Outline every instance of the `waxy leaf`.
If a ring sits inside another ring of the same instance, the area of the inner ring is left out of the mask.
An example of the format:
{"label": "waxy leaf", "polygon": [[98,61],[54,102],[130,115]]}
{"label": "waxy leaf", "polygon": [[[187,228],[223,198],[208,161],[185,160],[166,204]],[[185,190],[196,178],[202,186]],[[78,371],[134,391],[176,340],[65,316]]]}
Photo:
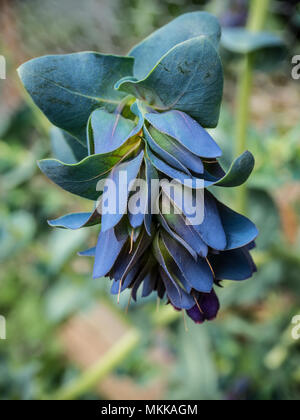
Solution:
{"label": "waxy leaf", "polygon": [[91,247],[93,248],[90,248],[86,250],[78,252],[78,255],[81,256],[95,257],[96,249],[96,247]]}
{"label": "waxy leaf", "polygon": [[194,230],[198,233],[203,241],[210,247],[216,250],[225,250],[227,243],[226,236],[224,231],[216,200],[211,193],[205,190],[204,197],[200,197],[201,201],[197,204],[197,197],[195,197],[194,202],[199,206],[204,206],[204,218],[201,224],[195,224],[195,221],[193,221],[182,206],[182,202],[177,200],[177,194],[171,194],[167,187],[162,183],[162,187],[163,191],[174,205],[181,210],[186,217],[192,225]]}
{"label": "waxy leaf", "polygon": [[163,269],[160,268],[160,275],[165,287],[167,295],[170,301],[175,308],[182,309],[189,309],[193,306],[194,302],[191,296],[189,295],[183,290],[177,286],[175,282],[171,280],[169,276],[165,273]]}
{"label": "waxy leaf", "polygon": [[[157,268],[155,266],[151,271],[149,276],[147,276],[144,280],[143,284],[142,297],[146,297],[150,295],[155,288],[157,283],[157,278],[158,276],[155,269]],[[154,266],[154,263],[152,263],[152,266]]]}
{"label": "waxy leaf", "polygon": [[[111,197],[115,204],[115,209],[104,210],[107,204],[104,198],[102,202],[102,224],[101,229],[103,232],[108,230],[115,226],[121,220],[127,209],[129,190],[129,186],[136,178],[140,170],[141,164],[143,160],[144,153],[142,150],[135,158],[117,165],[110,173],[105,183],[109,188],[112,182],[115,186],[115,191],[109,192],[108,193],[115,194],[115,197]],[[124,175],[124,174],[126,174],[126,179]]]}
{"label": "waxy leaf", "polygon": [[162,239],[167,249],[179,268],[182,274],[193,288],[198,291],[207,293],[211,291],[213,284],[213,275],[208,263],[205,259],[199,258],[197,262],[190,255],[179,243],[169,236],[166,232],[162,232]]}
{"label": "waxy leaf", "polygon": [[198,259],[197,254],[194,249],[190,246],[188,242],[187,242],[182,238],[176,232],[171,229],[167,222],[165,218],[167,215],[161,213],[161,210],[158,218],[161,224],[161,225],[166,232],[178,242],[191,254],[195,261],[196,260]]}
{"label": "waxy leaf", "polygon": [[158,198],[159,193],[159,189],[157,188],[156,183],[153,183],[150,181],[159,179],[157,172],[155,168],[151,163],[147,156],[144,156],[145,168],[145,173],[147,185],[147,210],[144,217],[144,223],[146,231],[150,237],[152,233],[152,215],[156,206],[156,201]]}
{"label": "waxy leaf", "polygon": [[194,12],[181,15],[166,25],[157,30],[136,46],[129,52],[129,55],[135,58],[134,67],[134,76],[139,79],[144,78],[152,69],[160,59],[164,55],[172,48],[178,44],[189,39],[203,35],[209,38],[214,45],[217,46],[221,35],[221,29],[218,20],[212,15],[206,12]]}
{"label": "waxy leaf", "polygon": [[137,181],[132,186],[128,201],[128,217],[131,227],[135,229],[139,227],[143,224],[145,215],[148,210],[148,188],[147,183],[145,179],[146,175],[145,174],[145,170],[142,165],[140,171]]}
{"label": "waxy leaf", "polygon": [[143,130],[144,131],[145,139],[152,150],[155,153],[162,158],[163,162],[164,161],[173,167],[189,175],[191,175],[189,171],[179,160],[164,149],[156,142],[149,132],[145,126]]}
{"label": "waxy leaf", "polygon": [[116,263],[114,267],[113,273],[115,280],[120,280],[123,282],[126,277],[132,268],[138,263],[145,252],[152,242],[152,238],[148,236],[144,230],[143,230],[141,234],[139,235],[138,239],[134,244],[132,249],[130,253],[129,244],[124,248],[120,257]]}
{"label": "waxy leaf", "polygon": [[178,214],[173,211],[170,212],[172,213],[163,215],[169,227],[173,230],[191,246],[196,252],[196,253],[202,257],[206,257],[208,252],[208,248],[207,246],[193,227],[192,225],[188,224],[186,219],[182,213]]}
{"label": "waxy leaf", "polygon": [[95,208],[94,212],[86,213],[74,213],[65,215],[54,220],[49,220],[48,223],[51,227],[56,227],[70,229],[75,230],[80,228],[85,227],[93,226],[101,222],[101,216]]}
{"label": "waxy leaf", "polygon": [[[131,268],[131,269],[123,281],[114,279],[113,284],[112,282],[111,293],[112,295],[116,295],[123,291],[128,287],[129,287],[138,273],[141,267],[138,264]],[[120,282],[121,284],[122,282],[121,287],[120,286]]]}
{"label": "waxy leaf", "polygon": [[179,44],[174,47],[162,58],[145,78],[141,80],[120,80],[116,85],[117,89],[128,93],[144,101],[157,110],[162,111],[173,109],[182,111],[188,114],[204,127],[215,127],[218,121],[223,90],[223,77],[222,66],[219,55],[211,42],[206,37],[198,37],[186,41]]}
{"label": "waxy leaf", "polygon": [[176,308],[181,308],[188,309],[192,307],[194,303],[193,298],[186,293],[176,280],[174,274],[171,270],[173,269],[172,264],[174,262],[171,257],[160,238],[158,233],[153,242],[153,247],[154,255],[161,267],[160,271],[160,275],[164,283],[167,293],[168,297],[172,303]]}
{"label": "waxy leaf", "polygon": [[197,156],[209,158],[214,158],[222,156],[222,151],[206,130],[192,118],[188,115],[179,111],[169,111],[162,113],[147,113],[145,117],[149,123],[159,131],[175,139],[191,152]]}
{"label": "waxy leaf", "polygon": [[[159,241],[159,245],[161,254],[164,260],[165,265],[167,269],[166,273],[170,279],[174,284],[174,285],[179,287],[180,295],[182,291],[190,294],[192,287],[187,281],[183,275],[175,261],[171,255],[164,242],[162,238]],[[190,295],[189,300],[189,306],[193,303]]]}
{"label": "waxy leaf", "polygon": [[65,130],[80,140],[86,146],[86,127],[89,116],[93,110],[100,107],[112,111],[124,97],[124,93],[115,90],[114,85],[119,79],[127,75],[131,75],[133,70],[133,58],[101,54],[93,52],[82,52],[73,54],[45,56],[28,61],[19,68],[19,75],[26,89],[36,104],[53,124]]}
{"label": "waxy leaf", "polygon": [[226,236],[227,243],[226,248],[228,250],[242,247],[248,244],[252,243],[258,234],[258,230],[254,224],[247,218],[235,212],[223,204],[217,201],[217,204],[222,223]]}
{"label": "waxy leaf", "polygon": [[249,252],[246,248],[236,249],[222,252],[219,254],[210,256],[209,260],[213,268],[215,275],[217,279],[236,280],[236,281],[243,280],[250,278],[256,270],[256,268]]}
{"label": "waxy leaf", "polygon": [[225,28],[222,32],[221,42],[224,47],[233,52],[243,54],[251,53],[259,50],[263,48],[268,48],[282,46],[283,44],[282,40],[278,37],[270,33],[266,32],[253,32],[244,28]]}
{"label": "waxy leaf", "polygon": [[147,147],[147,154],[152,164],[156,169],[169,177],[173,180],[177,180],[180,184],[185,185],[189,188],[200,189],[204,189],[204,182],[202,179],[198,179],[194,177],[172,167],[156,156],[151,151],[149,147]]}
{"label": "waxy leaf", "polygon": [[115,234],[114,229],[104,232],[101,231],[98,240],[96,248],[94,267],[93,274],[93,278],[98,278],[104,276],[111,270],[125,243],[126,239],[118,241]]}
{"label": "waxy leaf", "polygon": [[[175,211],[185,215],[186,221],[192,225],[198,225],[203,222],[204,216],[205,205],[204,198],[204,189],[199,189],[183,188],[181,184],[172,180],[171,185],[169,182],[165,182],[165,179],[160,181],[161,188],[163,192],[162,199],[162,205],[167,205],[166,209],[162,209],[163,213],[167,213],[170,212],[169,207],[170,203],[174,206]],[[165,195],[169,199],[165,201]]]}
{"label": "waxy leaf", "polygon": [[143,124],[142,120],[136,125],[133,121],[125,118],[118,113],[110,113],[102,109],[96,109],[91,115],[89,122],[89,141],[90,153],[101,154],[110,153],[108,152],[114,151],[119,148],[131,137],[135,136],[141,129]]}
{"label": "waxy leaf", "polygon": [[137,292],[141,284],[150,277],[151,277],[151,271],[154,259],[150,256],[152,255],[147,254],[143,259],[141,262],[141,268],[134,281],[134,285],[133,285],[131,294],[134,301],[138,300],[137,299]]}
{"label": "waxy leaf", "polygon": [[88,149],[80,143],[77,139],[66,132],[56,127],[52,127],[51,132],[51,145],[52,149],[53,157],[65,163],[70,164],[76,163],[80,161],[85,158],[88,154]]}
{"label": "waxy leaf", "polygon": [[193,226],[195,230],[199,233],[204,242],[210,247],[217,250],[225,250],[227,243],[226,237],[218,209],[216,199],[209,192],[205,190],[204,201],[204,219],[202,224]]}
{"label": "waxy leaf", "polygon": [[282,40],[277,36],[267,32],[255,32],[242,28],[225,28],[223,31],[221,41],[223,48],[224,48],[232,53],[242,55],[251,54],[254,60],[253,63],[256,68],[263,69],[271,69],[283,60],[286,54],[286,48]]}
{"label": "waxy leaf", "polygon": [[[155,129],[154,127],[150,126],[149,128],[149,132],[151,136],[155,143],[159,145],[161,149],[165,151],[170,155],[178,160],[185,167],[198,174],[202,174],[204,168],[201,159],[192,153],[173,138],[162,133]],[[171,162],[167,162],[173,166]],[[182,169],[181,167],[177,169]],[[187,169],[184,170],[187,171]]]}
{"label": "waxy leaf", "polygon": [[[97,200],[102,192],[97,191],[97,183],[108,176],[113,167],[120,162],[120,154],[118,150],[109,154],[99,155],[92,155],[87,157],[77,164],[66,164],[54,159],[45,159],[38,162],[40,168],[45,175],[62,188],[69,192],[91,200]],[[125,155],[122,159],[123,159],[136,149],[138,146],[133,146],[132,150]]]}
{"label": "waxy leaf", "polygon": [[211,175],[206,171],[205,176],[205,188],[213,185],[217,186],[226,187],[236,187],[241,185],[246,182],[253,170],[255,162],[253,155],[248,151],[244,152],[244,153],[234,160],[232,164],[227,173],[223,177],[218,179]]}

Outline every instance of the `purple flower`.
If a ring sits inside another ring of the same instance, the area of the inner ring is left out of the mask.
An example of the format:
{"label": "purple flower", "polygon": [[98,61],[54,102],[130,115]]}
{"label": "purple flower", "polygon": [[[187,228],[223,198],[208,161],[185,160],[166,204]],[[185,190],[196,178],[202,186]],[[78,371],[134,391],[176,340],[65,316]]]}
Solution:
{"label": "purple flower", "polygon": [[200,324],[207,320],[209,321],[215,319],[219,310],[220,306],[218,298],[213,289],[210,293],[200,293],[196,304],[190,309],[186,311],[189,317],[196,323]]}

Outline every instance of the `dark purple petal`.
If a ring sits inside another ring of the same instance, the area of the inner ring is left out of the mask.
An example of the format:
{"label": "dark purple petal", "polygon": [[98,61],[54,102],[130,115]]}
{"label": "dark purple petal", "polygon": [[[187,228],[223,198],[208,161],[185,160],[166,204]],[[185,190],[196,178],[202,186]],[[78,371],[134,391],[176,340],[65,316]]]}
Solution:
{"label": "dark purple petal", "polygon": [[200,293],[196,303],[191,309],[186,311],[189,317],[196,323],[202,323],[206,320],[212,320],[216,317],[220,307],[219,301],[217,296],[213,290],[209,293]]}
{"label": "dark purple petal", "polygon": [[213,289],[210,294],[202,294],[200,295],[200,299],[198,300],[199,304],[200,307],[204,314],[206,319],[208,320],[212,320],[216,317],[220,307],[219,301],[217,296]]}
{"label": "dark purple petal", "polygon": [[195,304],[192,308],[186,311],[187,315],[196,323],[199,324],[203,323],[205,321],[205,317],[203,313],[201,312],[200,311],[197,305]]}

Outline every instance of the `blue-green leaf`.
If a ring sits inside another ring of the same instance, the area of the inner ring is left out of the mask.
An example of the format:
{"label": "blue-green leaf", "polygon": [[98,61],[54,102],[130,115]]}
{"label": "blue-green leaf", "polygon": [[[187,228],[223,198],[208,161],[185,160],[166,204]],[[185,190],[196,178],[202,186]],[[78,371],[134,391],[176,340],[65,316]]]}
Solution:
{"label": "blue-green leaf", "polygon": [[155,287],[157,280],[157,275],[156,270],[152,269],[148,276],[144,279],[143,284],[142,297],[146,297],[150,295],[155,288]]}
{"label": "blue-green leaf", "polygon": [[188,243],[190,247],[196,251],[196,253],[203,257],[206,257],[208,252],[208,248],[207,246],[193,227],[193,226],[189,224],[183,214],[178,212],[176,214],[175,210],[170,212],[170,214],[164,214],[163,216],[166,222],[169,226],[169,228],[173,229],[184,241]]}
{"label": "blue-green leaf", "polygon": [[[226,249],[226,245],[227,243],[226,238],[218,208],[216,199],[209,191],[205,190],[204,195],[200,200],[200,202],[196,202],[197,198],[193,192],[194,201],[197,205],[197,207],[204,206],[204,218],[201,224],[194,224],[192,219],[191,222],[193,228],[200,236],[203,241],[210,247],[217,250],[222,250]],[[177,194],[172,194],[171,191],[162,184],[162,188],[164,192],[173,204],[183,212],[188,220],[190,215],[186,213],[185,208],[183,208],[181,200],[177,201]]]}
{"label": "blue-green leaf", "polygon": [[192,248],[188,242],[171,229],[166,220],[166,216],[164,213],[164,215],[160,212],[159,216],[158,217],[160,223],[163,228],[167,233],[184,247],[191,255],[194,259],[195,261],[198,257],[196,251]]}
{"label": "blue-green leaf", "polygon": [[85,158],[88,154],[88,149],[81,144],[78,140],[63,130],[56,127],[52,127],[51,132],[51,144],[53,156],[57,159],[65,163],[70,164],[76,163],[80,161]]}
{"label": "blue-green leaf", "polygon": [[232,280],[238,281],[247,279],[251,277],[256,270],[256,268],[249,252],[246,248],[241,248],[222,252],[219,254],[210,256],[209,260],[213,268],[215,275],[217,279]]}
{"label": "blue-green leaf", "polygon": [[128,218],[130,225],[133,229],[137,229],[143,224],[145,216],[147,212],[148,204],[148,188],[146,180],[145,168],[142,166],[139,173],[139,179],[145,182],[141,183],[133,184],[132,189],[129,196],[128,203]]}
{"label": "blue-green leaf", "polygon": [[[187,171],[187,168],[194,172],[198,174],[203,174],[203,164],[200,158],[191,152],[177,141],[173,138],[167,135],[162,133],[156,129],[152,126],[149,126],[149,132],[152,139],[159,145],[162,150],[166,152],[173,157],[183,165],[184,165],[185,171]],[[167,162],[173,166],[171,162]],[[182,170],[182,167],[177,168]]]}
{"label": "blue-green leaf", "polygon": [[244,153],[234,160],[231,166],[228,171],[223,177],[218,179],[206,172],[205,177],[205,187],[208,187],[212,185],[226,187],[236,187],[241,185],[246,182],[253,170],[255,162],[253,155],[248,151],[244,152]]}
{"label": "blue-green leaf", "polygon": [[147,154],[153,166],[160,172],[166,175],[173,180],[187,187],[187,188],[200,189],[202,190],[204,188],[204,184],[203,180],[187,174],[170,166],[161,159],[160,159],[153,153],[149,147],[146,147]]}
{"label": "blue-green leaf", "polygon": [[19,75],[24,85],[36,104],[53,124],[65,130],[77,138],[85,145],[86,141],[86,125],[91,112],[99,107],[112,111],[125,95],[115,90],[114,85],[119,79],[127,75],[131,75],[133,70],[133,58],[101,54],[93,52],[83,52],[72,54],[45,56],[28,61],[19,68]]}
{"label": "blue-green leaf", "polygon": [[91,115],[89,122],[89,139],[90,153],[101,154],[110,153],[108,152],[114,151],[123,145],[129,138],[134,136],[141,130],[143,122],[139,122],[137,125],[131,120],[125,118],[118,113],[110,113],[102,109],[96,109]]}
{"label": "blue-green leaf", "polygon": [[222,66],[219,55],[211,42],[206,37],[198,37],[186,41],[179,44],[174,47],[162,58],[145,78],[140,80],[123,80],[116,84],[116,88],[133,95],[139,99],[143,100],[157,110],[164,111],[172,109],[183,111],[188,114],[196,120],[204,127],[215,127],[218,121],[223,89],[223,75]]}
{"label": "blue-green leaf", "polygon": [[[164,242],[162,238],[159,242],[160,251],[162,256],[164,260],[165,268],[167,269],[166,273],[170,279],[178,289],[181,295],[186,295],[186,291],[189,295],[191,293],[192,287],[183,275],[178,266],[171,255]],[[187,302],[192,302],[191,296],[190,295]],[[163,234],[163,232],[160,233]]]}
{"label": "blue-green leaf", "polygon": [[[114,279],[114,280],[111,287],[111,291],[110,291],[112,295],[117,295],[120,291],[122,292],[128,287],[129,287],[132,282],[135,278],[137,274],[140,269],[140,265],[136,264],[137,265],[133,266],[127,275],[124,280],[121,281],[119,278],[118,280]],[[120,282],[122,283],[120,289]]]}
{"label": "blue-green leaf", "polygon": [[159,234],[157,234],[153,242],[153,249],[154,255],[157,261],[161,265],[160,274],[166,288],[168,297],[172,303],[175,307],[180,308],[189,309],[194,305],[194,301],[192,297],[186,293],[183,289],[179,284],[173,271],[175,263],[162,241],[159,237]]}
{"label": "blue-green leaf", "polygon": [[145,139],[152,150],[158,155],[167,163],[173,167],[189,175],[191,175],[189,170],[174,156],[160,146],[151,135],[145,126],[143,130],[144,131]]}
{"label": "blue-green leaf", "polygon": [[169,111],[162,113],[147,113],[145,117],[149,123],[159,131],[175,139],[187,149],[197,156],[208,158],[214,158],[222,156],[222,151],[206,130],[188,115],[182,112],[176,111]]}
{"label": "blue-green leaf", "polygon": [[123,249],[119,259],[114,266],[113,273],[114,279],[122,282],[130,272],[132,268],[136,266],[147,249],[150,245],[152,241],[152,237],[149,237],[144,230],[143,230],[136,242],[135,242],[130,253],[129,250],[129,245]]}
{"label": "blue-green leaf", "polygon": [[162,234],[162,240],[168,251],[174,260],[189,284],[196,290],[202,292],[208,293],[211,291],[213,284],[213,275],[211,270],[206,260],[200,257],[197,262],[193,259],[189,253],[175,240],[164,231]]}
{"label": "blue-green leaf", "polygon": [[101,231],[97,242],[95,258],[93,274],[93,278],[98,278],[104,276],[111,270],[126,241],[126,239],[119,241],[116,237],[114,229],[112,229],[105,232]]}
{"label": "blue-green leaf", "polygon": [[184,14],[178,17],[153,33],[140,43],[133,48],[129,53],[129,55],[135,58],[134,71],[134,76],[140,79],[145,77],[152,69],[163,55],[176,45],[189,39],[203,35],[207,36],[216,47],[219,41],[221,33],[221,29],[218,20],[212,15],[206,12],[193,12]]}
{"label": "blue-green leaf", "polygon": [[[109,187],[112,180],[115,186],[115,191],[110,191],[108,188],[108,195],[116,193],[116,197],[111,198],[115,201],[116,207],[113,211],[102,211],[102,224],[101,229],[103,232],[108,230],[115,226],[120,221],[127,210],[127,204],[129,192],[129,186],[136,178],[139,172],[143,159],[144,154],[143,149],[136,157],[130,160],[120,164],[115,167],[111,172],[109,176],[106,181],[109,189]],[[102,203],[103,209],[107,204],[105,198]],[[126,181],[122,176],[122,172],[126,172]]]}
{"label": "blue-green leaf", "polygon": [[96,249],[96,247],[92,247],[83,251],[78,252],[78,255],[81,256],[95,257]]}
{"label": "blue-green leaf", "polygon": [[224,48],[232,53],[242,55],[249,54],[253,55],[255,67],[262,69],[271,69],[281,61],[282,61],[286,54],[286,48],[282,40],[277,36],[267,32],[252,32],[244,28],[227,28],[223,30],[221,41],[223,48]]}
{"label": "blue-green leaf", "polygon": [[101,216],[99,212],[98,212],[96,208],[93,212],[87,213],[88,212],[80,213],[73,213],[62,216],[54,220],[49,220],[48,223],[51,227],[56,227],[70,229],[74,230],[78,229],[82,227],[87,227],[95,225],[101,223]]}
{"label": "blue-green leaf", "polygon": [[166,274],[164,270],[160,269],[160,275],[166,289],[166,292],[169,299],[175,308],[182,309],[189,309],[193,306],[194,302],[192,297],[183,290],[179,288],[179,286],[176,287],[176,285],[175,281],[172,281],[170,277]]}
{"label": "blue-green leaf", "polygon": [[139,145],[136,145],[120,159],[120,153],[118,150],[109,154],[99,155],[92,155],[87,157],[77,164],[66,164],[55,159],[45,159],[38,162],[40,168],[45,175],[62,188],[69,192],[91,200],[98,200],[100,193],[97,189],[97,184],[99,180],[106,178],[114,166],[136,149]]}
{"label": "blue-green leaf", "polygon": [[201,237],[207,245],[214,249],[219,250],[223,250],[226,248],[227,242],[225,233],[223,227],[218,209],[216,200],[212,194],[205,190],[204,203],[204,219],[201,225],[194,225],[194,229],[199,233]]}
{"label": "blue-green leaf", "polygon": [[155,168],[147,157],[148,156],[144,155],[145,169],[145,174],[147,185],[147,196],[148,194],[147,210],[144,216],[144,223],[146,231],[147,232],[149,236],[151,236],[152,230],[152,209],[155,205],[156,204],[151,202],[157,199],[159,193],[159,189],[155,190],[155,186],[153,183],[153,186],[151,180],[158,180],[159,177],[157,172]]}
{"label": "blue-green leaf", "polygon": [[147,148],[147,154],[153,166],[160,172],[161,172],[171,178],[171,179],[175,180],[184,185],[188,181],[190,181],[189,187],[202,189],[204,185],[204,183],[203,182],[199,182],[198,186],[197,183],[197,178],[194,177],[172,167],[166,163],[161,159],[160,159],[153,153],[152,152],[148,146]]}
{"label": "blue-green leaf", "polygon": [[249,219],[234,211],[229,208],[223,204],[217,201],[217,204],[222,223],[226,236],[227,242],[226,249],[228,250],[242,247],[248,244],[252,243],[258,234],[258,230],[254,224]]}

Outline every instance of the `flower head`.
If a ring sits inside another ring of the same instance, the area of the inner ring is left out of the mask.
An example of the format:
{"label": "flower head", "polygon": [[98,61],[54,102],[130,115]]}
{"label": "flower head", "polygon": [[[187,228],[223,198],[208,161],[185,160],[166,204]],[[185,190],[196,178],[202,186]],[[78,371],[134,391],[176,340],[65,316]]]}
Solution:
{"label": "flower head", "polygon": [[54,139],[56,159],[46,159],[39,162],[40,169],[54,182],[69,192],[97,202],[94,210],[89,213],[70,214],[48,222],[51,226],[75,229],[101,224],[97,245],[79,254],[94,257],[93,278],[106,276],[112,280],[111,293],[119,296],[127,287],[136,301],[139,289],[142,297],[155,293],[179,310],[185,310],[190,318],[199,323],[216,318],[220,304],[214,289],[224,279],[239,281],[251,277],[256,269],[249,252],[257,235],[257,229],[250,220],[232,210],[216,199],[212,192],[214,188],[237,187],[247,180],[254,166],[254,157],[247,151],[236,159],[226,174],[219,161],[222,151],[206,129],[217,126],[223,86],[222,66],[216,47],[220,38],[220,28],[216,18],[206,13],[197,12],[184,15],[153,34],[133,49],[127,57],[122,57],[93,53],[84,53],[42,57],[25,63],[19,70],[22,81],[38,106],[61,131],[56,129]]}

